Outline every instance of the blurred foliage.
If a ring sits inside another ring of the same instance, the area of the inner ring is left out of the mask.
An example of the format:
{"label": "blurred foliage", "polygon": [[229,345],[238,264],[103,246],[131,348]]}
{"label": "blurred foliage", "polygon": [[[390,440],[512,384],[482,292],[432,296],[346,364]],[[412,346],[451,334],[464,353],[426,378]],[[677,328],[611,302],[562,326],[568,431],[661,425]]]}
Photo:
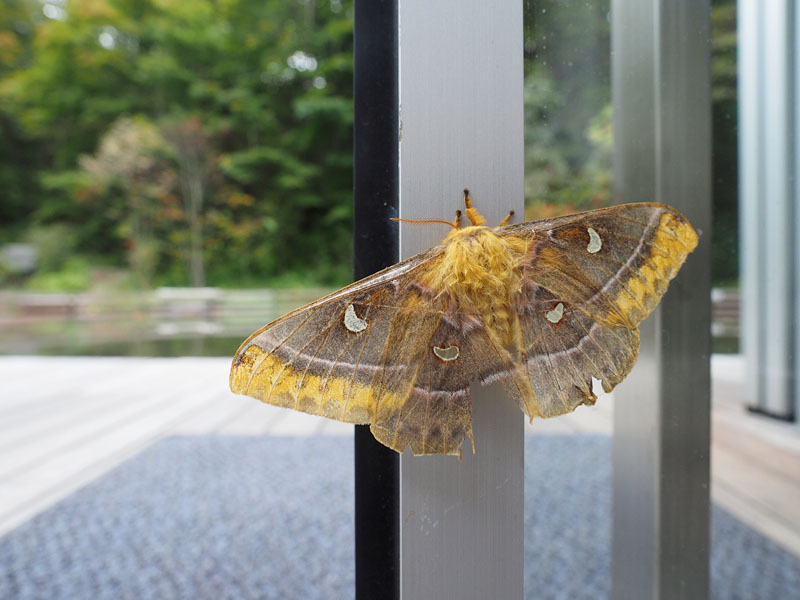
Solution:
{"label": "blurred foliage", "polygon": [[[525,189],[527,218],[543,218],[610,204],[613,144],[610,78],[610,2],[587,3],[582,0],[527,0],[525,14]],[[715,285],[732,285],[738,281],[738,188],[736,0],[713,0],[712,5],[712,28],[713,226],[713,277]]]}
{"label": "blurred foliage", "polygon": [[22,236],[25,230],[57,223],[68,226],[76,238],[72,250],[93,263],[132,269],[140,285],[167,284],[259,285],[303,269],[315,283],[344,282],[351,272],[352,124],[352,1],[274,0],[72,0],[66,1],[8,0],[0,21],[0,171],[2,242]]}
{"label": "blurred foliage", "polygon": [[52,271],[39,271],[30,278],[27,287],[33,291],[46,292],[78,292],[87,290],[90,285],[90,267],[87,260],[80,256],[69,256],[58,270]]}
{"label": "blurred foliage", "polygon": [[712,272],[715,285],[737,285],[739,268],[738,189],[738,127],[737,70],[736,0],[713,0],[712,5],[712,114],[713,140],[712,168],[713,182],[713,219]]}
{"label": "blurred foliage", "polygon": [[[352,157],[352,0],[4,0],[0,29],[0,243],[29,239],[40,248],[39,272],[28,284],[43,289],[89,286],[97,273],[125,271],[124,285],[199,285],[248,286],[289,283],[338,284],[349,279],[351,269]],[[610,3],[579,0],[529,0],[525,12],[525,188],[528,219],[606,205],[611,202],[612,118],[610,102]],[[729,280],[736,277],[736,76],[735,1],[716,0],[713,7],[715,278]]]}
{"label": "blurred foliage", "polygon": [[611,128],[610,51],[610,24],[608,18],[609,2],[587,3],[581,0],[532,0],[526,4],[524,49],[526,69],[524,91],[525,121],[525,189],[527,218],[543,218],[608,205],[611,201],[611,161],[613,141]]}
{"label": "blurred foliage", "polygon": [[47,272],[57,271],[64,265],[74,250],[76,242],[76,234],[75,229],[65,224],[53,223],[53,224],[37,226],[32,228],[28,231],[26,241],[37,247],[37,265],[40,270]]}

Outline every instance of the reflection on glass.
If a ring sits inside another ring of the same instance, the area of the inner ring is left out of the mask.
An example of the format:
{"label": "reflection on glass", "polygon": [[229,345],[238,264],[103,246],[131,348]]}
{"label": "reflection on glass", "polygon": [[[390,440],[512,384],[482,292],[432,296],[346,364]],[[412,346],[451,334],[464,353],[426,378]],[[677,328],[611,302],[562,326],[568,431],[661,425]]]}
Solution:
{"label": "reflection on glass", "polygon": [[[797,502],[785,502],[786,496],[800,497],[797,469],[798,453],[796,423],[782,423],[744,411],[745,368],[739,349],[737,113],[737,63],[736,0],[715,0],[711,5],[713,156],[713,313],[714,355],[711,366],[713,383],[710,576],[712,598],[767,598],[792,596],[800,580],[800,533]],[[525,141],[527,218],[540,218],[611,204],[612,139],[609,64],[609,2],[527,0],[525,4]],[[609,597],[611,593],[611,463],[610,446],[612,399],[600,397],[596,406],[547,422],[535,422],[526,441],[526,501],[525,514],[526,564],[536,564],[536,570],[526,570],[525,597]]]}
{"label": "reflection on glass", "polygon": [[353,427],[272,408],[228,391],[229,361],[242,340],[259,326],[349,280],[352,267],[353,0],[3,0],[0,10],[0,598],[304,598],[353,595]]}
{"label": "reflection on glass", "polygon": [[525,4],[525,174],[526,218],[541,218],[608,205],[610,201],[612,136],[611,121],[609,2],[560,2],[556,0],[532,0]]}
{"label": "reflection on glass", "polygon": [[[529,0],[525,5],[525,73],[524,92],[525,114],[525,187],[527,219],[539,219],[610,205],[612,155],[609,2],[560,2],[556,0]],[[613,405],[606,395],[593,408],[579,407],[576,412],[553,419],[536,419],[527,428],[525,465],[525,565],[536,564],[536,569],[525,569],[525,597],[609,597],[611,590],[610,533],[611,495],[610,482]]]}

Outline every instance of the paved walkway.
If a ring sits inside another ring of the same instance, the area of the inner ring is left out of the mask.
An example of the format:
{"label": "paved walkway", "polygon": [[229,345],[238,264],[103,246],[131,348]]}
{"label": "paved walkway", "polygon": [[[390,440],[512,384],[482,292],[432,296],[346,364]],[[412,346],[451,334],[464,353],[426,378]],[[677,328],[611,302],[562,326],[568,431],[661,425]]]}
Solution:
{"label": "paved walkway", "polygon": [[[352,426],[265,405],[248,398],[231,395],[227,388],[228,358],[119,358],[1,357],[0,362],[0,536],[167,436],[221,434],[230,436],[267,434],[279,436],[351,435]],[[713,361],[714,401],[712,463],[712,498],[746,524],[800,557],[800,428],[743,412],[739,398],[743,374],[740,356],[717,355]],[[546,421],[536,421],[530,430],[539,434],[590,433],[611,434],[614,399],[604,396],[595,407],[583,407],[573,414]]]}

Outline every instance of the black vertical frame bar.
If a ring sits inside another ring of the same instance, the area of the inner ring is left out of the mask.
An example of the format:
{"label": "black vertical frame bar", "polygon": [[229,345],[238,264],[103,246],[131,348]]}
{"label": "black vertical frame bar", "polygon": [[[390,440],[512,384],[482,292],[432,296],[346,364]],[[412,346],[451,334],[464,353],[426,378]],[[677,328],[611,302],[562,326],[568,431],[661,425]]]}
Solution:
{"label": "black vertical frame bar", "polygon": [[[354,273],[357,280],[397,262],[399,254],[398,227],[389,218],[398,214],[398,87],[397,0],[356,0],[354,14]],[[399,597],[399,455],[376,441],[365,424],[355,427],[355,588],[357,599],[382,598],[392,600]]]}

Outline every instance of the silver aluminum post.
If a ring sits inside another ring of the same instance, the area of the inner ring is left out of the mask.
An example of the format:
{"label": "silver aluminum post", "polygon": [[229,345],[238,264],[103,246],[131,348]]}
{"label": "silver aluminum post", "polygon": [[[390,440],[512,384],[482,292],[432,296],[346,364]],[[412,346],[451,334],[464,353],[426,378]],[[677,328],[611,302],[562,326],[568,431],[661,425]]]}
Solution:
{"label": "silver aluminum post", "polygon": [[762,12],[760,23],[760,68],[763,72],[763,85],[758,88],[761,94],[758,111],[763,129],[761,137],[763,157],[763,187],[758,198],[749,198],[749,202],[757,202],[764,216],[763,228],[759,234],[763,242],[760,260],[761,294],[760,303],[745,308],[758,315],[763,352],[759,357],[759,370],[763,375],[763,386],[757,407],[770,414],[787,417],[792,413],[793,349],[792,334],[798,322],[794,309],[792,267],[797,261],[793,246],[795,236],[792,205],[793,179],[792,151],[793,71],[791,32],[794,24],[791,18],[793,1],[789,0],[774,0],[759,5],[757,10]]}
{"label": "silver aluminum post", "polygon": [[800,77],[797,72],[800,26],[800,13],[789,0],[762,2],[755,0],[738,0],[739,63],[740,189],[742,324],[742,345],[747,371],[746,405],[751,409],[782,418],[792,418],[798,410],[797,399],[800,389],[796,375],[800,365],[800,276],[797,260],[800,222],[800,154],[797,141],[800,137]]}
{"label": "silver aluminum post", "polygon": [[792,40],[794,47],[794,62],[793,69],[794,87],[793,91],[794,97],[792,103],[793,109],[794,137],[793,141],[794,167],[793,209],[794,215],[794,249],[790,255],[793,259],[794,275],[794,332],[793,347],[794,363],[793,367],[794,381],[793,415],[796,424],[800,424],[800,260],[798,256],[800,252],[800,7],[794,6],[794,24],[792,32]]}
{"label": "silver aluminum post", "polygon": [[710,112],[709,1],[612,0],[612,90],[615,140],[614,193],[617,202],[656,201],[670,204],[685,214],[701,235],[701,241],[657,309],[641,326],[642,339],[638,365],[616,393],[613,450],[613,594],[614,598],[697,599],[708,598],[709,520],[710,312],[711,205],[710,200]]}
{"label": "silver aluminum post", "polygon": [[[491,225],[499,223],[511,208],[523,215],[523,80],[522,3],[517,0],[486,2],[479,0],[404,0],[399,3],[400,51],[400,216],[404,218],[436,218],[452,220],[456,209],[463,208],[462,188],[470,188],[475,204]],[[408,450],[401,458],[401,596],[406,599],[451,598],[522,598],[523,581],[523,415],[499,387],[473,386],[472,393],[476,455],[466,442],[462,462],[451,456],[413,457]],[[447,232],[445,226],[401,224],[401,257],[406,257],[439,243]]]}
{"label": "silver aluminum post", "polygon": [[737,7],[739,130],[739,216],[740,238],[740,296],[741,300],[740,329],[741,350],[744,356],[748,373],[745,390],[746,402],[753,407],[758,407],[764,385],[763,373],[759,366],[764,351],[758,307],[761,303],[763,286],[760,273],[763,221],[761,197],[763,188],[763,132],[760,126],[759,109],[763,85],[759,46],[760,13],[758,0],[739,0]]}

